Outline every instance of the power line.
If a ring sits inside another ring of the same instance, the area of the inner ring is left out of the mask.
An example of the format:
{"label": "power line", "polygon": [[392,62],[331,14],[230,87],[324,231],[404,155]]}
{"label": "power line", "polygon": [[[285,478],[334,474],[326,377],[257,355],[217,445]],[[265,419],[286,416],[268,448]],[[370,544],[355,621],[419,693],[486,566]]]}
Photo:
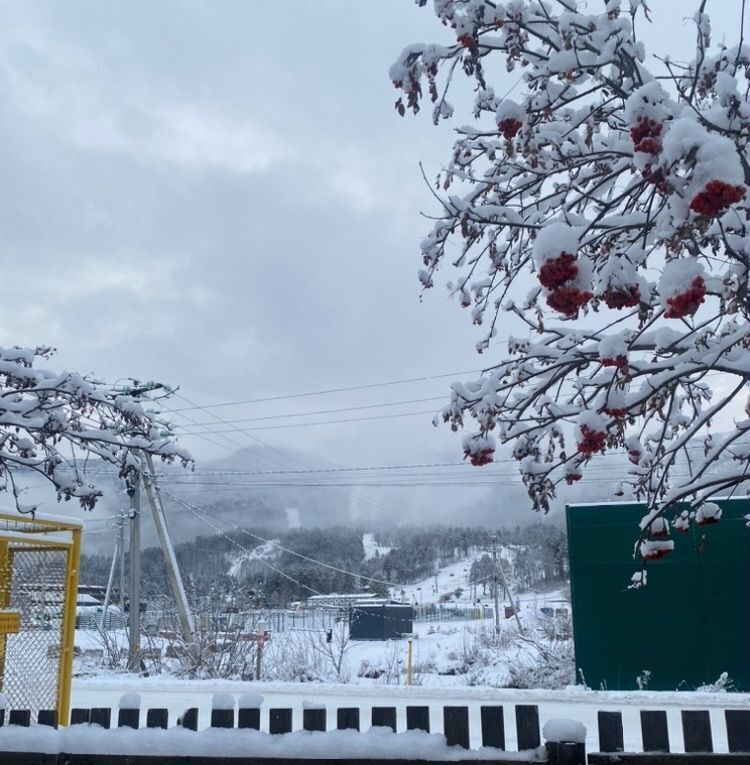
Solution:
{"label": "power line", "polygon": [[[178,413],[197,409],[203,410],[260,403],[309,397],[328,394],[364,390],[410,383],[428,381],[471,374],[482,374],[488,371],[488,368],[483,368],[426,376],[401,379],[360,385],[339,387],[298,393],[222,402],[214,404],[200,405],[193,404],[187,407],[169,408],[169,412]],[[717,377],[723,373],[712,372],[702,376],[707,377]],[[498,343],[507,343],[507,341],[494,341]],[[184,396],[178,396],[186,400]]]}
{"label": "power line", "polygon": [[187,436],[192,435],[200,435],[206,433],[214,435],[235,432],[246,434],[258,431],[285,429],[303,427],[379,420],[424,415],[431,414],[435,415],[435,410],[423,410],[421,411],[378,415],[312,422],[305,422],[280,425],[258,426],[251,428],[233,428],[230,430],[183,431],[183,435]]}
{"label": "power line", "polygon": [[[280,455],[286,462],[290,461],[299,465],[304,468],[311,467],[298,459],[285,454],[278,449],[272,446],[258,437],[251,434],[245,434],[253,441]],[[351,497],[357,500],[362,505],[367,505],[379,511],[388,514],[399,515],[398,511],[384,506],[369,499],[359,496],[352,491],[348,495],[344,494],[345,499]],[[232,423],[222,418],[218,415],[201,406],[197,405],[179,393],[176,395],[187,403],[204,411],[217,420],[231,427],[242,434],[242,430],[233,425]],[[331,490],[340,494],[343,493],[335,487],[330,487]],[[182,413],[180,416],[185,417]]]}
{"label": "power line", "polygon": [[[433,401],[447,401],[447,393],[443,395],[390,402],[383,402],[372,404],[315,410],[311,411],[260,416],[247,418],[233,419],[232,423],[241,423],[280,419],[355,411],[366,410]],[[215,423],[209,422],[202,422],[195,425],[211,426]],[[183,410],[175,409],[171,412],[180,412]]]}
{"label": "power line", "polygon": [[201,410],[258,403],[307,397],[343,392],[356,391],[403,384],[455,377],[468,374],[483,373],[486,369],[469,370],[428,376],[424,376],[359,385],[339,387],[293,394],[288,394],[220,403],[202,406],[194,405],[177,409],[170,410],[176,412],[188,411],[196,408]]}

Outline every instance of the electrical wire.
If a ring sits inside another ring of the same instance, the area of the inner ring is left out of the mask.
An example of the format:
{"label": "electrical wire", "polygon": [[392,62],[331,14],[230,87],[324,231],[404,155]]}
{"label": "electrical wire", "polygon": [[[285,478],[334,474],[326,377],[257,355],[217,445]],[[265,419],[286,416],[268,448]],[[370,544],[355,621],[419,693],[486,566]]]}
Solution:
{"label": "electrical wire", "polygon": [[203,410],[234,406],[300,398],[344,392],[364,390],[396,385],[442,379],[449,377],[458,377],[462,375],[482,373],[487,369],[474,369],[470,370],[394,380],[351,386],[345,386],[299,393],[240,400],[200,406],[195,404],[170,411],[176,412],[189,411],[195,409]]}
{"label": "electrical wire", "polygon": [[[381,408],[433,401],[445,401],[447,397],[444,393],[443,395],[398,401],[334,408],[302,412],[268,415],[245,418],[233,419],[233,423],[241,423],[261,421],[327,414],[374,409]],[[208,427],[214,426],[214,422],[203,422],[198,424]],[[174,409],[173,412],[180,413],[180,409]]]}
{"label": "electrical wire", "polygon": [[434,409],[400,413],[396,413],[320,421],[295,423],[278,425],[258,426],[250,428],[240,428],[234,427],[230,430],[207,430],[195,432],[186,430],[181,434],[187,436],[205,434],[212,434],[212,435],[236,432],[247,434],[259,431],[274,430],[325,425],[359,422],[389,419],[425,415],[431,414],[435,416],[436,412]]}

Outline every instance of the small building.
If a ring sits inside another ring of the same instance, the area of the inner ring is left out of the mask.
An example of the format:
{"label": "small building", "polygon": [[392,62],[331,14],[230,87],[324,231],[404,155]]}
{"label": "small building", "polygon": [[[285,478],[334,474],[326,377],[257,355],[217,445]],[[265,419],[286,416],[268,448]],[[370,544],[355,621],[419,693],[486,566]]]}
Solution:
{"label": "small building", "polygon": [[385,602],[383,598],[371,593],[330,593],[326,594],[315,595],[308,598],[306,604],[306,608],[325,608],[348,609],[354,604],[375,603],[381,603]]}
{"label": "small building", "polygon": [[399,639],[402,635],[412,633],[414,613],[412,606],[405,604],[381,602],[379,603],[354,603],[349,610],[349,632],[351,640],[378,640]]}

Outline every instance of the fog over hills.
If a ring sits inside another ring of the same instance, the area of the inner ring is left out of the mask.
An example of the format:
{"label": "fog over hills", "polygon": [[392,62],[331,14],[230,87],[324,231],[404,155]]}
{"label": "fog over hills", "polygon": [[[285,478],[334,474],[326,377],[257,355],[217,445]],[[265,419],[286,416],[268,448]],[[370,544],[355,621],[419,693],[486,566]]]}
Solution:
{"label": "fog over hills", "polygon": [[[339,465],[318,455],[254,445],[217,460],[198,463],[193,471],[172,465],[156,464],[157,473],[174,542],[187,542],[198,536],[226,532],[238,527],[257,527],[279,532],[297,527],[307,528],[355,525],[367,532],[418,523],[472,526],[523,526],[542,519],[532,511],[515,462],[508,452],[498,451],[496,462],[477,469],[459,461],[454,451],[427,452],[418,463],[398,465]],[[75,501],[58,503],[52,490],[31,474],[22,500],[26,504],[38,503],[40,512],[68,516],[84,521],[87,552],[106,552],[114,547],[116,517],[130,505],[123,482],[107,465],[89,467],[90,475],[104,492],[94,511],[83,511]],[[581,481],[571,486],[560,486],[548,517],[551,522],[563,523],[565,503],[618,500],[613,494],[617,482],[626,475],[629,465],[625,455],[609,454],[594,460]],[[144,547],[157,543],[144,495],[142,542]],[[723,469],[730,459],[724,455],[717,469]],[[13,509],[9,495],[0,505]]]}

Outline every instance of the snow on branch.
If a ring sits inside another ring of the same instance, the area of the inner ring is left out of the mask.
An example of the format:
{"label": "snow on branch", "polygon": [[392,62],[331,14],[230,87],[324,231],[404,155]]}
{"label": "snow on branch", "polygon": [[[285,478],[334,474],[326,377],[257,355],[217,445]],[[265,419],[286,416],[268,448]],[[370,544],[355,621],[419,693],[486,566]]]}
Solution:
{"label": "snow on branch", "polygon": [[84,509],[92,509],[103,492],[88,479],[89,468],[100,460],[118,467],[120,477],[127,479],[144,470],[143,454],[155,455],[168,462],[179,461],[186,467],[192,460],[188,452],[178,447],[170,425],[145,407],[154,400],[147,394],[160,391],[162,396],[170,393],[161,384],[132,382],[131,387],[110,387],[87,376],[71,372],[54,373],[35,366],[37,359],[48,359],[54,351],[46,347],[31,348],[0,348],[0,489],[12,492],[18,512],[33,513],[37,507],[22,503],[24,487],[23,475],[30,473],[40,476],[54,486],[59,500],[77,499]]}
{"label": "snow on branch", "polygon": [[[636,16],[649,13],[645,3],[608,0],[599,12],[571,2],[435,0],[433,9],[441,23],[455,34],[454,45],[409,45],[390,69],[400,115],[432,102],[434,122],[453,116],[447,97],[463,73],[474,89],[473,123],[459,127],[451,158],[434,185],[442,206],[421,246],[423,288],[433,288],[440,268],[454,271],[447,285],[483,333],[476,347],[480,353],[490,350],[504,312],[523,323],[528,337],[509,338],[506,358],[492,361],[481,379],[453,386],[452,400],[441,416],[455,430],[474,424],[463,440],[465,455],[476,466],[492,462],[496,443],[511,444],[535,510],[547,511],[560,483],[576,483],[600,454],[620,452],[630,459],[614,494],[644,501],[650,511],[637,546],[643,560],[668,554],[672,547],[652,534],[663,514],[684,525],[685,517],[672,511],[678,501],[693,503],[686,522],[694,523],[701,505],[716,491],[734,491],[750,477],[750,357],[749,222],[750,46],[741,43],[710,50],[710,18],[701,11],[695,15],[696,39],[693,60],[677,65],[668,58],[649,57],[635,35]],[[713,440],[710,425],[718,415],[733,415],[735,428]],[[515,77],[503,79],[503,71],[522,73],[512,100],[503,94]]]}

